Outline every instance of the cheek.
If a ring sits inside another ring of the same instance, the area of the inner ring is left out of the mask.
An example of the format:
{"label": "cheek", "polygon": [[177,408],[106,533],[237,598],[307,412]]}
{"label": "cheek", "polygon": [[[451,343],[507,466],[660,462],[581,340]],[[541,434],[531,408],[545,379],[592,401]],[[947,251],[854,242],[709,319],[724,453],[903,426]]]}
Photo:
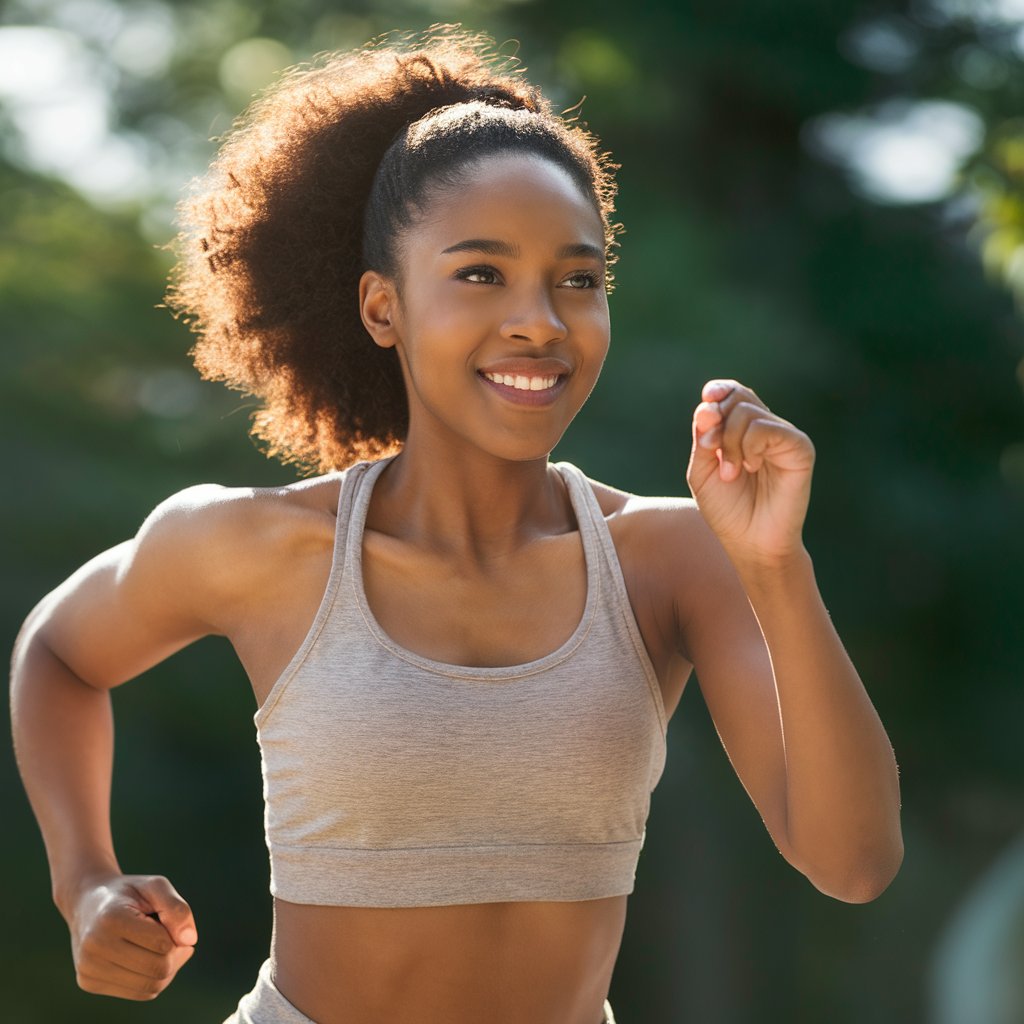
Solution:
{"label": "cheek", "polygon": [[419,368],[429,369],[432,364],[454,357],[467,349],[467,342],[471,342],[480,331],[481,323],[480,315],[457,303],[447,301],[442,293],[435,292],[433,296],[425,296],[414,305],[409,305],[405,319],[402,343],[408,359]]}
{"label": "cheek", "polygon": [[586,313],[578,322],[578,329],[585,334],[588,349],[599,355],[602,361],[610,346],[610,321],[606,303],[602,303]]}
{"label": "cheek", "polygon": [[447,334],[456,326],[465,330],[475,325],[480,326],[488,316],[487,305],[480,301],[484,296],[466,292],[466,285],[440,280],[419,288],[408,302],[407,323],[417,325],[417,333],[430,335]]}

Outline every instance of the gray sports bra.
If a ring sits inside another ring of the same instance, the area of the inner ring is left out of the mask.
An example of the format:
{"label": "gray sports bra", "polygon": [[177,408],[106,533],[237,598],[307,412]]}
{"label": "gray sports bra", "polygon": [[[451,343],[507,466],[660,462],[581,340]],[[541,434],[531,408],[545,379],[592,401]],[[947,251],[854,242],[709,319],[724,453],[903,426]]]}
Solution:
{"label": "gray sports bra", "polygon": [[381,629],[367,603],[362,580],[362,538],[371,491],[387,460],[354,465],[342,474],[333,561],[325,594],[308,635],[254,717],[262,760],[272,894],[295,903],[381,907],[420,906],[504,901],[593,899],[631,892],[653,789],[664,769],[666,721],[659,686],[633,615],[606,522],[585,475],[567,462],[555,465],[568,487],[585,554],[588,591],[583,615],[573,634],[555,651],[528,663],[505,667],[466,667],[433,661],[399,646]]}

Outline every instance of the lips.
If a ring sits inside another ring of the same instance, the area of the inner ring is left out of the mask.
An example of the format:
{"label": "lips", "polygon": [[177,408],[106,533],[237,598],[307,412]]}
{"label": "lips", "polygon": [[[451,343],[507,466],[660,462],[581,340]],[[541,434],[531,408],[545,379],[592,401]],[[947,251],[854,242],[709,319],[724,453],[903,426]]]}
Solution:
{"label": "lips", "polygon": [[488,387],[506,399],[520,405],[538,406],[549,404],[563,389],[572,368],[563,361],[549,358],[539,359],[528,359],[518,358],[498,361],[478,370],[478,375]]}

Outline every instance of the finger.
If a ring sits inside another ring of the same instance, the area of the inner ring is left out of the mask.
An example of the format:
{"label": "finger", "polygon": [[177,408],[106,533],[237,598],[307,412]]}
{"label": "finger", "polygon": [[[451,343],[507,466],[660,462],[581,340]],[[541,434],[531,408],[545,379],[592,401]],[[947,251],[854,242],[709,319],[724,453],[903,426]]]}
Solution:
{"label": "finger", "polygon": [[[722,447],[724,440],[724,426],[734,408],[743,403],[754,405],[768,413],[767,408],[753,390],[737,381],[730,379],[715,379],[706,383],[701,395],[705,400],[698,409],[708,406],[716,410],[721,419],[717,429],[712,424],[707,431],[699,433],[695,438],[695,442],[707,449],[715,452],[719,465],[719,473],[723,480],[729,480],[737,478],[739,474],[738,465],[735,458],[727,457]],[[710,421],[710,414],[705,414],[706,421]]]}
{"label": "finger", "polygon": [[718,435],[718,429],[724,420],[724,416],[716,402],[702,402],[695,408],[693,420],[694,420],[695,440],[701,447],[708,448],[716,447],[712,442]]}
{"label": "finger", "polygon": [[720,432],[722,417],[714,403],[702,403],[695,411],[691,424],[692,434],[692,443],[686,477],[692,493],[696,494],[710,476],[718,471],[718,461],[715,449]]}
{"label": "finger", "polygon": [[132,972],[154,978],[166,978],[173,975],[195,952],[195,947],[187,945],[175,946],[165,934],[170,950],[164,954],[159,954],[136,944],[126,939],[116,939],[103,947],[103,953],[111,962],[119,965]]}
{"label": "finger", "polygon": [[729,379],[712,379],[705,383],[701,393],[702,400],[706,402],[718,402],[722,400],[739,385],[737,381]]}
{"label": "finger", "polygon": [[124,963],[121,958],[125,955],[121,950],[116,951],[116,960],[109,951],[84,952],[80,955],[78,963],[79,973],[140,991],[159,991],[169,983],[183,964],[192,955],[193,947],[178,947],[183,951],[174,959],[168,957],[160,964],[149,964],[145,970],[136,970]]}
{"label": "finger", "polygon": [[718,406],[726,418],[734,407],[742,403],[752,404],[767,412],[771,412],[765,404],[752,389],[736,381],[728,381],[729,389],[727,393],[717,400]]}
{"label": "finger", "polygon": [[139,947],[158,955],[166,955],[178,946],[163,924],[155,917],[133,905],[122,905],[110,911],[105,924],[105,932],[112,940],[123,939]]}
{"label": "finger", "polygon": [[723,481],[731,481],[740,477],[744,459],[744,436],[751,422],[764,416],[766,410],[760,405],[739,401],[732,405],[723,424],[720,446],[722,454],[720,476]]}
{"label": "finger", "polygon": [[143,994],[134,989],[113,984],[102,980],[79,974],[76,980],[80,989],[87,993],[137,1001],[146,1001],[154,999],[158,993]]}
{"label": "finger", "polygon": [[79,971],[75,979],[80,989],[91,994],[104,995],[137,1001],[146,1001],[154,999],[163,989],[143,990],[133,985],[122,985],[103,977],[96,977]]}
{"label": "finger", "polygon": [[159,922],[178,945],[194,945],[197,941],[197,931],[191,909],[166,878],[162,876],[136,876],[132,878],[133,886],[148,906],[143,908],[146,913],[155,913]]}
{"label": "finger", "polygon": [[81,936],[76,962],[107,962],[120,965],[141,974],[156,977],[164,977],[175,961],[175,955],[185,950],[192,951],[195,947],[175,945],[163,927],[155,922],[151,923],[152,930],[159,932],[159,942],[147,933],[143,938],[161,947],[159,952],[125,937],[125,930],[111,915]]}
{"label": "finger", "polygon": [[763,464],[765,455],[771,444],[775,424],[765,419],[752,419],[748,425],[741,441],[743,466],[749,472],[757,472]]}
{"label": "finger", "polygon": [[758,417],[749,422],[742,439],[743,465],[751,472],[756,472],[762,467],[766,460],[770,460],[782,469],[795,470],[811,468],[814,460],[814,448],[808,437],[791,423],[776,417]]}

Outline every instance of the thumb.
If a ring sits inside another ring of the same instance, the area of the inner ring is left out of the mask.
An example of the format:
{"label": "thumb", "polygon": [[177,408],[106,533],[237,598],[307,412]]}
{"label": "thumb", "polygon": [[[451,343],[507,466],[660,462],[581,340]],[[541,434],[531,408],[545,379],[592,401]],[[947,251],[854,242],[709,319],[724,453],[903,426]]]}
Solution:
{"label": "thumb", "polygon": [[147,905],[147,912],[161,923],[177,945],[195,945],[198,937],[194,919],[190,907],[164,876],[144,876],[133,879],[134,887]]}

